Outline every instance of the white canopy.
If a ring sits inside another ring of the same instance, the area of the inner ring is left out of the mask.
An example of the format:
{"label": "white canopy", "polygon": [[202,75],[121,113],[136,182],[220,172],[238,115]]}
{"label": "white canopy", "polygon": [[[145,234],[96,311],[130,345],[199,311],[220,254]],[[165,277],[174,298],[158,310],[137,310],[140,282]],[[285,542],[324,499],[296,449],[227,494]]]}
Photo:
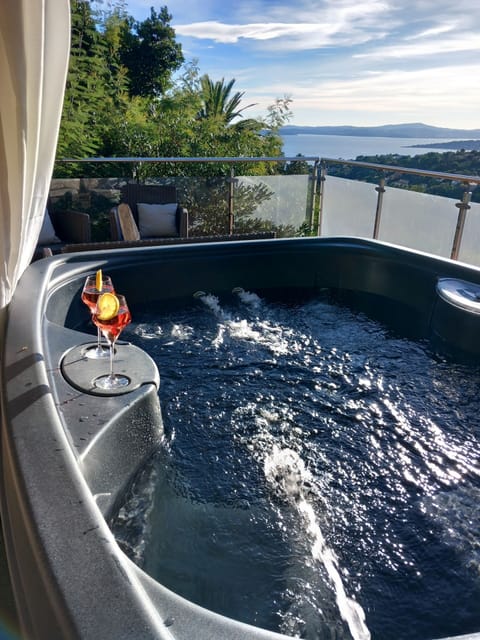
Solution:
{"label": "white canopy", "polygon": [[6,309],[20,277],[32,258],[42,223],[52,174],[69,60],[70,34],[70,0],[0,0],[0,247],[0,330],[3,324]]}

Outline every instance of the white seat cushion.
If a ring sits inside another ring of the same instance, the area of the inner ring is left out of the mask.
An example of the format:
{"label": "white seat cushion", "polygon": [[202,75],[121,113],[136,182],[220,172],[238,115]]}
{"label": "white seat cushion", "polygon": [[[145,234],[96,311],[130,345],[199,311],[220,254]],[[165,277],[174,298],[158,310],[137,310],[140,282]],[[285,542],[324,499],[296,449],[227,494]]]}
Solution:
{"label": "white seat cushion", "polygon": [[178,232],[176,222],[177,203],[155,204],[137,203],[139,226],[139,230],[141,238],[156,237],[178,236]]}
{"label": "white seat cushion", "polygon": [[56,234],[47,208],[45,212],[42,225],[39,236],[38,244],[43,245],[61,243],[61,241]]}

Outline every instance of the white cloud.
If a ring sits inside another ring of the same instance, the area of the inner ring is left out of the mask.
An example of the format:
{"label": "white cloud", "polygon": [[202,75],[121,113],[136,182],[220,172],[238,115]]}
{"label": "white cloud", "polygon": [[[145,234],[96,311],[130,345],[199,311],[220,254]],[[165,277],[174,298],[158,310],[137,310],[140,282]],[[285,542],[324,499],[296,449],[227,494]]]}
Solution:
{"label": "white cloud", "polygon": [[[347,101],[350,106],[352,101],[365,101],[372,106],[375,101],[382,103],[385,99],[399,101],[413,101],[426,100],[431,103],[437,100],[447,101],[457,106],[459,102],[459,95],[463,95],[465,100],[476,100],[477,106],[480,101],[480,85],[471,82],[471,77],[477,77],[480,72],[480,64],[474,64],[468,67],[468,74],[465,67],[442,67],[408,71],[396,69],[385,72],[370,72],[359,78],[323,82],[319,79],[312,79],[311,86],[295,86],[292,91],[294,102],[330,102],[334,100],[341,103]],[[268,85],[268,93],[278,91],[284,84]],[[450,90],[445,93],[445,86]]]}
{"label": "white cloud", "polygon": [[269,45],[268,48],[286,52],[296,50],[308,50],[331,46],[352,46],[385,36],[386,32],[378,31],[374,33],[361,29],[341,30],[339,26],[328,23],[254,23],[242,25],[233,24],[229,25],[217,22],[207,22],[175,26],[176,32],[180,35],[206,40],[212,40],[217,43],[228,44],[235,44],[242,40],[252,40]]}
{"label": "white cloud", "polygon": [[259,40],[264,40],[290,36],[296,37],[310,33],[319,31],[318,26],[311,24],[303,24],[299,23],[291,24],[269,23],[256,23],[242,25],[234,24],[228,24],[212,21],[183,25],[176,25],[175,28],[177,33],[184,36],[188,36],[201,39],[210,39],[220,43],[237,43],[241,38]]}
{"label": "white cloud", "polygon": [[453,31],[458,27],[454,24],[444,24],[434,27],[430,28],[426,30],[406,36],[405,41],[420,39],[440,35]]}
{"label": "white cloud", "polygon": [[[336,0],[336,2],[328,1],[322,3],[322,12],[295,6],[295,21],[292,21],[292,10],[289,4],[287,14],[285,6],[274,6],[263,4],[264,14],[262,21],[250,21],[246,22],[213,20],[186,24],[173,24],[178,35],[227,44],[237,44],[242,38],[271,44],[276,41],[275,46],[285,51],[295,49],[309,49],[341,44],[350,46],[366,41],[383,37],[388,32],[382,24],[383,20],[382,12],[388,7],[382,0],[371,0],[367,2],[357,2]],[[392,27],[393,21],[388,26]]]}
{"label": "white cloud", "polygon": [[374,51],[355,54],[356,58],[376,58],[380,59],[391,58],[402,58],[400,59],[432,55],[441,55],[458,52],[480,52],[480,35],[473,33],[461,33],[454,37],[450,38],[434,39],[412,44],[401,44],[399,43],[394,46],[378,48]]}
{"label": "white cloud", "polygon": [[[480,85],[471,82],[471,78],[480,75],[480,64],[472,64],[466,73],[465,67],[440,67],[431,69],[410,71],[394,70],[387,72],[370,72],[361,78],[330,81],[312,80],[311,86],[294,86],[291,91],[293,100],[292,109],[299,124],[317,124],[325,120],[325,115],[330,114],[327,122],[340,124],[345,123],[379,122],[378,113],[382,116],[384,122],[392,116],[399,122],[422,120],[431,124],[436,122],[440,126],[478,127],[477,106],[480,102]],[[283,83],[275,83],[264,87],[262,92],[249,91],[248,96],[263,110],[271,101],[270,95],[282,95]]]}

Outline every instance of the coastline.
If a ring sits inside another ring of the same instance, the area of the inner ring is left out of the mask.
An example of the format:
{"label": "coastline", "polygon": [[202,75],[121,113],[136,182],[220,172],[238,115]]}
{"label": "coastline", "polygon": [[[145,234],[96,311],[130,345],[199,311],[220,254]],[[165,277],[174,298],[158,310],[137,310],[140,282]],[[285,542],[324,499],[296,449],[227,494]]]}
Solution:
{"label": "coastline", "polygon": [[472,140],[453,140],[449,142],[439,143],[434,143],[419,145],[411,145],[410,148],[416,148],[420,147],[427,148],[431,148],[432,150],[439,149],[445,150],[447,148],[453,151],[465,150],[466,151],[480,151],[480,139],[474,139]]}

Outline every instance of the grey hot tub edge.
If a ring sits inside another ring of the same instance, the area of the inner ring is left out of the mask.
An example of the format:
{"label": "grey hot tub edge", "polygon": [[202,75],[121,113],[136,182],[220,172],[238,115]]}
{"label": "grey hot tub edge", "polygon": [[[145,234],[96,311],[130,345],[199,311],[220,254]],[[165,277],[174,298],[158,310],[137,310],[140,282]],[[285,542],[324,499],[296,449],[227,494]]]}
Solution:
{"label": "grey hot tub edge", "polygon": [[311,290],[328,288],[373,296],[373,300],[390,300],[406,310],[425,333],[432,333],[443,342],[479,355],[474,337],[480,327],[480,315],[452,305],[435,293],[439,278],[464,280],[480,286],[480,269],[371,241],[345,238],[273,240],[112,251],[104,254],[73,254],[35,263],[26,271],[10,306],[2,363],[2,464],[1,507],[8,557],[23,630],[27,638],[154,638],[195,639],[280,638],[276,635],[208,612],[163,588],[130,562],[117,545],[105,521],[138,468],[160,443],[163,429],[158,395],[159,375],[150,357],[129,345],[120,346],[129,370],[134,359],[136,386],[126,394],[114,396],[93,395],[65,371],[65,355],[95,337],[84,332],[86,310],[79,299],[84,277],[100,267],[111,275],[134,309],[136,303],[189,297],[200,288],[227,294],[236,286],[258,290],[306,289]]}

